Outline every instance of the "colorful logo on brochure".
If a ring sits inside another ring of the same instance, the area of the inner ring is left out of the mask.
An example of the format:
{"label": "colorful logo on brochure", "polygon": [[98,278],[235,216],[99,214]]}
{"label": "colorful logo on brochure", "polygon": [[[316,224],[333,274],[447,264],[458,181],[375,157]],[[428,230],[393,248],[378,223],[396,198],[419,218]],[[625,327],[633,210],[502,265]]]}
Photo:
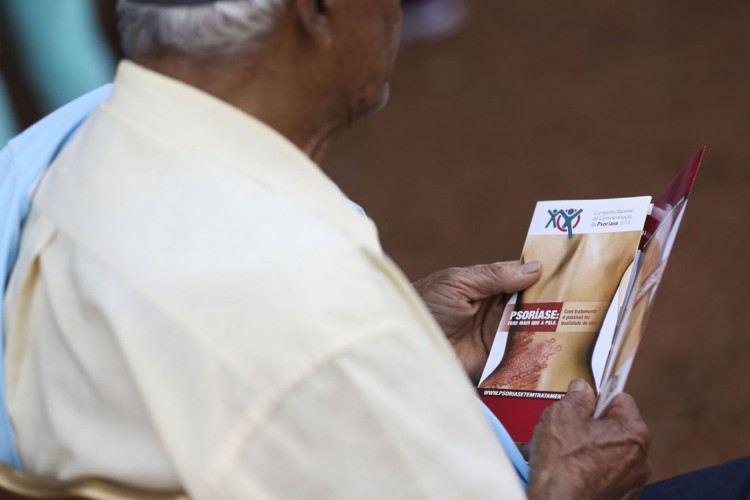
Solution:
{"label": "colorful logo on brochure", "polygon": [[580,224],[581,216],[583,209],[577,209],[572,208],[568,209],[560,209],[548,210],[550,218],[544,228],[552,227],[563,233],[567,232],[568,238],[572,238],[574,229]]}

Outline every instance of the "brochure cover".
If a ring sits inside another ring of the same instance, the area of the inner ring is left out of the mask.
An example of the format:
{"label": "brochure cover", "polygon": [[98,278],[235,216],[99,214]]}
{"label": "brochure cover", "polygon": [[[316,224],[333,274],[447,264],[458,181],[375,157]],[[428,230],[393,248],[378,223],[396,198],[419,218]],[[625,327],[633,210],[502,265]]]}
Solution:
{"label": "brochure cover", "polygon": [[528,443],[542,411],[563,395],[574,378],[586,379],[600,394],[595,416],[601,415],[615,396],[623,390],[638,345],[704,152],[704,147],[693,158],[662,196],[651,205],[651,197],[586,200],[547,201],[537,203],[522,254],[522,262],[539,260],[542,264],[542,276],[533,286],[509,299],[479,384],[480,397],[504,424],[515,441]]}

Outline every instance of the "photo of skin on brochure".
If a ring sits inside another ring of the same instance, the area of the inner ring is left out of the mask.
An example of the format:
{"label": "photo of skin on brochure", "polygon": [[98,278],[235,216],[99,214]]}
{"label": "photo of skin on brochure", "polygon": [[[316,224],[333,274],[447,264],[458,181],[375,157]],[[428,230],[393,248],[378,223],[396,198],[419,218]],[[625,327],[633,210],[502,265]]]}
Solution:
{"label": "photo of skin on brochure", "polygon": [[543,262],[544,273],[537,283],[519,295],[517,304],[534,305],[544,303],[564,304],[562,315],[570,321],[560,320],[555,331],[546,332],[518,327],[511,329],[504,356],[499,366],[482,384],[484,388],[547,391],[564,393],[571,379],[582,378],[592,386],[596,386],[590,358],[604,318],[622,278],[632,262],[635,249],[640,239],[640,231],[626,231],[617,233],[579,234],[569,238],[565,235],[528,236],[522,260]]}

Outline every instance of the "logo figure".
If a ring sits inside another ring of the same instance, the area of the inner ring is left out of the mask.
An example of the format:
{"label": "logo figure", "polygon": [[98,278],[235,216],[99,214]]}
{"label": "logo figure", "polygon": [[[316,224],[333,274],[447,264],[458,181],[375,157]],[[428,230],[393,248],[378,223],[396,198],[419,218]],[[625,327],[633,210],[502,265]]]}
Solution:
{"label": "logo figure", "polygon": [[548,211],[550,218],[545,227],[546,229],[551,225],[561,232],[567,232],[569,238],[572,238],[573,234],[573,230],[577,227],[580,222],[580,216],[583,210],[570,208],[566,210],[556,209]]}

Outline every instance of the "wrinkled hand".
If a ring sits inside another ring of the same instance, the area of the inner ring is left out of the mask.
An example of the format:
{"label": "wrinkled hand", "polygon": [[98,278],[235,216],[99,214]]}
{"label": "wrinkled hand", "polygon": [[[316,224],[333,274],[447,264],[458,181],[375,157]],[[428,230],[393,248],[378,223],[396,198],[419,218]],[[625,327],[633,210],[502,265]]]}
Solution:
{"label": "wrinkled hand", "polygon": [[496,331],[509,295],[527,288],[539,278],[541,270],[538,262],[523,264],[514,261],[460,268],[450,268],[430,275],[413,284],[430,311],[448,338],[471,379],[476,383],[486,362]]}
{"label": "wrinkled hand", "polygon": [[572,382],[565,397],[547,409],[535,429],[530,448],[531,474],[528,493],[530,499],[636,499],[650,474],[650,463],[648,457],[650,438],[648,429],[641,417],[633,398],[626,394],[619,394],[604,415],[598,419],[591,418],[595,405],[595,394],[589,385],[580,379]]}

